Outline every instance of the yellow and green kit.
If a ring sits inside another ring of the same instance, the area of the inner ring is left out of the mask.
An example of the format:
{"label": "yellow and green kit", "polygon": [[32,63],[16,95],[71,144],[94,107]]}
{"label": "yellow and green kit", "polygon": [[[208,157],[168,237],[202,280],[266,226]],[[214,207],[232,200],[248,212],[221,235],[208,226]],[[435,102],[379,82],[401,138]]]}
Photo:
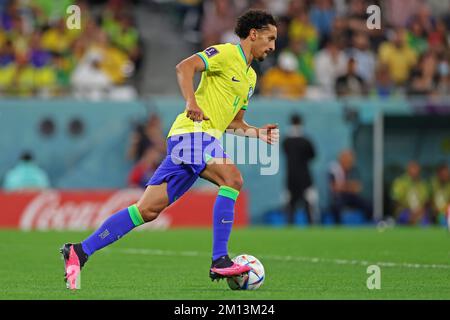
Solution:
{"label": "yellow and green kit", "polygon": [[174,135],[197,132],[207,132],[212,136],[219,139],[223,133],[241,109],[246,111],[250,98],[254,91],[257,77],[253,68],[247,64],[247,60],[240,44],[237,45],[228,43],[212,46],[201,52],[196,53],[203,61],[205,65],[205,69],[202,74],[200,83],[195,93],[197,103],[209,120],[204,120],[199,124],[186,117],[186,111],[178,115],[169,132],[169,137]]}

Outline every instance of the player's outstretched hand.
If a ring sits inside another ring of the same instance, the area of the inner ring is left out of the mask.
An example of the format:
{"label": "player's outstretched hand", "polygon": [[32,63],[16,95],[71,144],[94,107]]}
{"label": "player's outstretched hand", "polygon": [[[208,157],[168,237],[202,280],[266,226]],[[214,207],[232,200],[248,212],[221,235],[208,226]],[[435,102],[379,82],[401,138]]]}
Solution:
{"label": "player's outstretched hand", "polygon": [[268,124],[260,128],[259,133],[259,138],[267,143],[272,145],[273,144],[278,142],[279,140],[279,133],[278,124]]}
{"label": "player's outstretched hand", "polygon": [[199,122],[203,120],[209,120],[209,118],[207,117],[196,103],[187,103],[186,108],[186,116],[190,119],[196,122]]}

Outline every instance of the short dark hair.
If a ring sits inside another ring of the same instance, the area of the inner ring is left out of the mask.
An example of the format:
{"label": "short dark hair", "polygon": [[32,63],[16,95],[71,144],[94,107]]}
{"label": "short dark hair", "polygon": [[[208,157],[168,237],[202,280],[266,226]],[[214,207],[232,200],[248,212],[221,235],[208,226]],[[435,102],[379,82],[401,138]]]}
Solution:
{"label": "short dark hair", "polygon": [[270,25],[277,26],[275,19],[272,15],[263,10],[257,10],[253,9],[249,10],[239,17],[235,28],[235,32],[239,37],[239,38],[243,39],[247,38],[251,29],[261,29],[266,28]]}
{"label": "short dark hair", "polygon": [[292,116],[291,114],[291,124],[294,125],[302,125],[302,119],[301,115],[297,114],[293,114]]}
{"label": "short dark hair", "polygon": [[23,152],[22,153],[20,157],[21,160],[24,161],[28,162],[33,160],[33,154],[29,151],[27,150]]}

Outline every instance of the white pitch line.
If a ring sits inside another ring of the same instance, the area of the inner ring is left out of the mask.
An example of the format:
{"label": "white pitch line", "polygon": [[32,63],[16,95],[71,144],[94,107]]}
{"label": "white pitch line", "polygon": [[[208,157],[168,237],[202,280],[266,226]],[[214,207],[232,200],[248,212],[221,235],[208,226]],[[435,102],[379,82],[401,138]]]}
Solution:
{"label": "white pitch line", "polygon": [[[424,264],[404,262],[385,262],[381,261],[377,262],[368,262],[370,261],[351,259],[353,260],[343,259],[324,258],[314,257],[289,256],[267,255],[257,255],[259,258],[264,259],[280,261],[292,261],[312,263],[325,263],[343,265],[358,265],[363,266],[376,265],[384,267],[390,267],[418,269],[450,269],[450,265],[442,264]],[[154,249],[140,249],[131,248],[127,249],[123,249],[113,250],[126,254],[156,255],[161,256],[210,256],[210,253],[194,251],[177,251]]]}

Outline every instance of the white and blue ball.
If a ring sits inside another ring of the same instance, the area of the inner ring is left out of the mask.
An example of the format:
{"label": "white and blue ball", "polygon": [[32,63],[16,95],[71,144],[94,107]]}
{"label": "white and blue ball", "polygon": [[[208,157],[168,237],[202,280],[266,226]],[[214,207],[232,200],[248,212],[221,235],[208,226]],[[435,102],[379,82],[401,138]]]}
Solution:
{"label": "white and blue ball", "polygon": [[261,262],[255,257],[251,255],[246,254],[242,254],[232,259],[236,264],[251,266],[251,270],[241,275],[227,278],[227,282],[229,286],[232,290],[255,290],[259,288],[263,284],[265,277],[265,273],[264,268]]}

